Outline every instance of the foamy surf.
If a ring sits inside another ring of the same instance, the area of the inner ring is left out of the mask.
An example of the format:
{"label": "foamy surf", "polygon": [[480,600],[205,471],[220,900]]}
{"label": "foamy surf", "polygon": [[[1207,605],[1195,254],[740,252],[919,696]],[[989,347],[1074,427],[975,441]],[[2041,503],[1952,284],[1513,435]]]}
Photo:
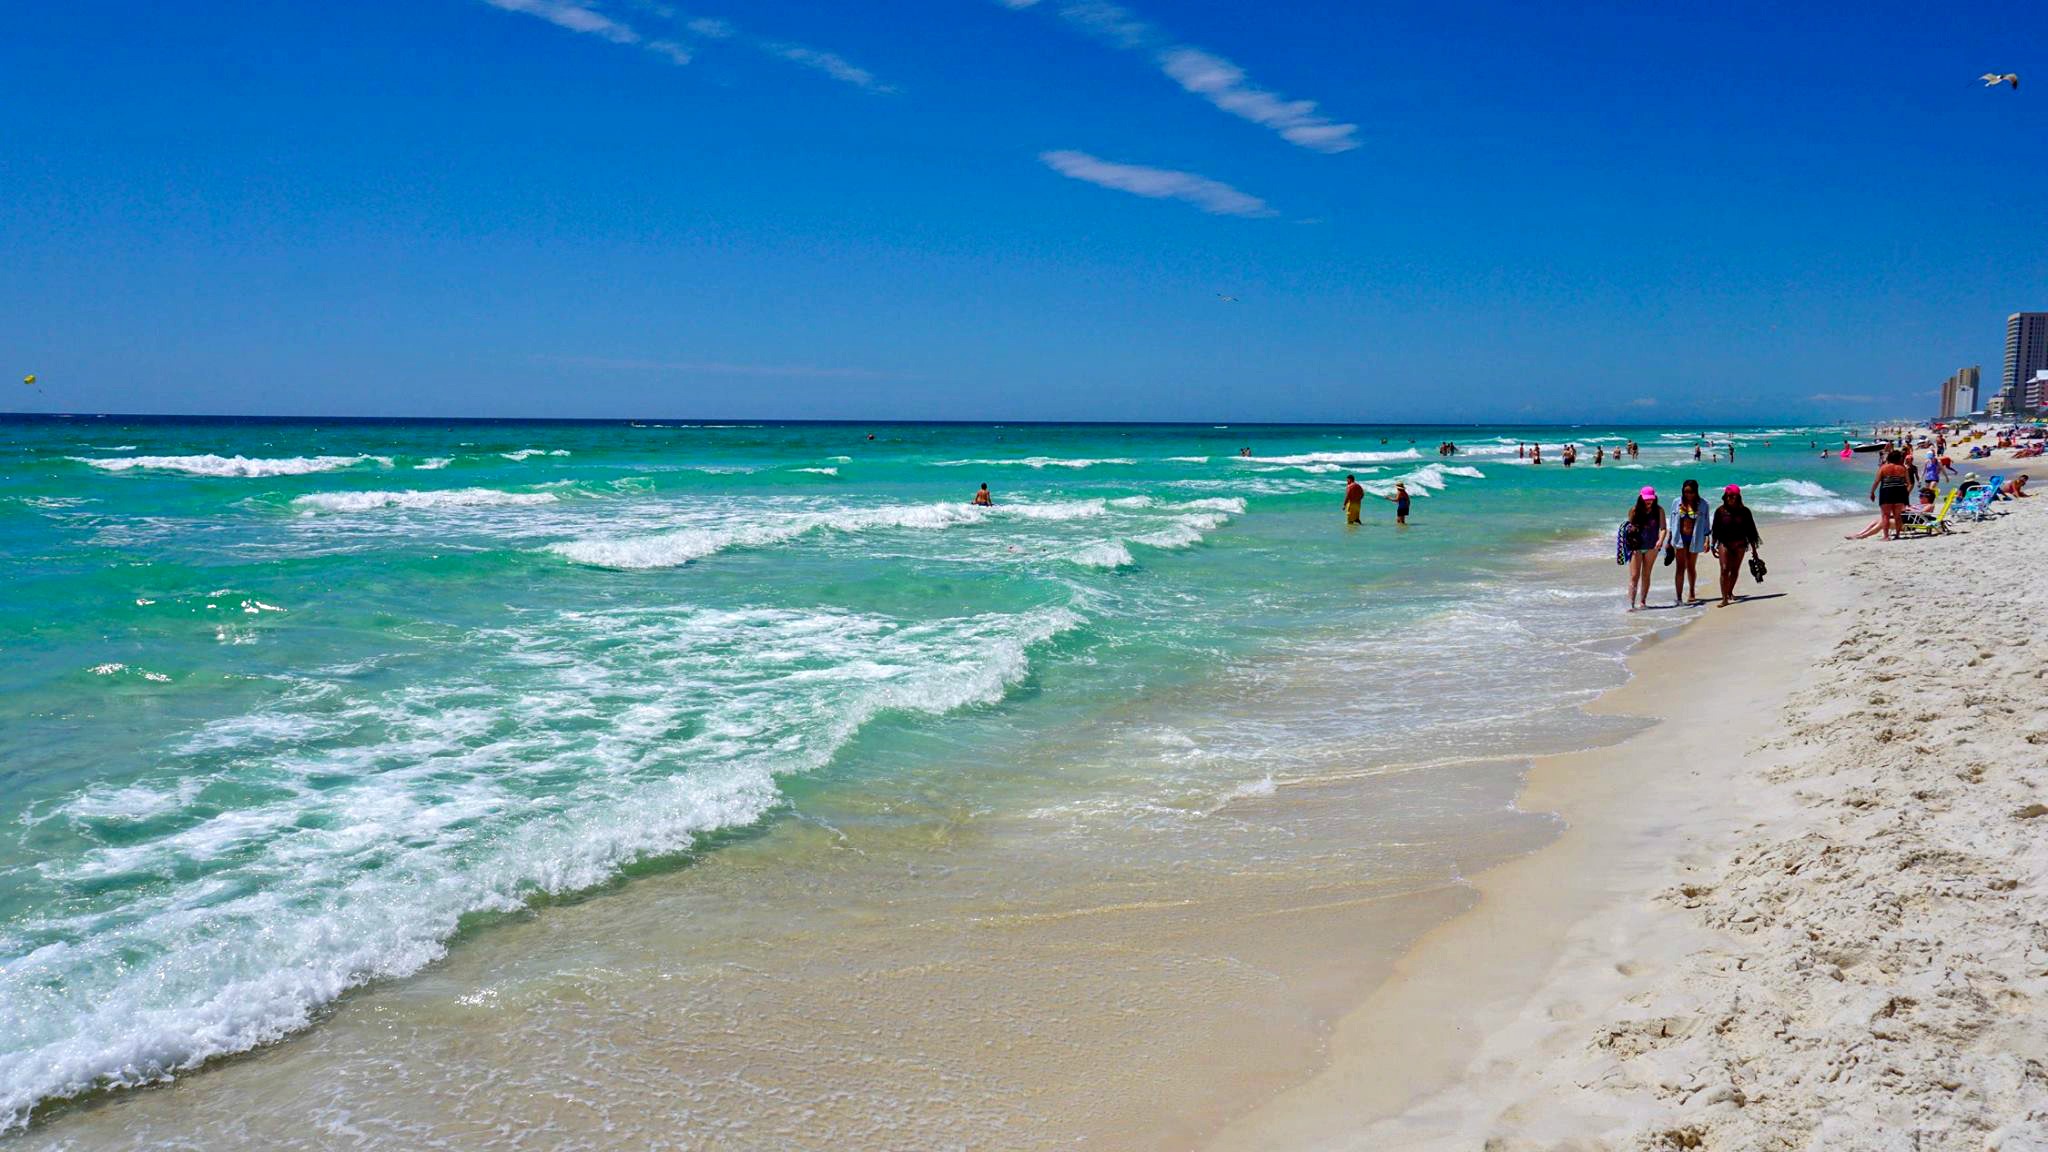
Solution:
{"label": "foamy surf", "polygon": [[1083,469],[1101,466],[1126,466],[1138,463],[1134,458],[1059,458],[1035,456],[1023,458],[968,459],[934,462],[934,467],[990,466],[995,467],[1019,466],[1040,469],[1050,468]]}
{"label": "foamy surf", "polygon": [[374,491],[307,494],[293,499],[292,506],[311,512],[349,513],[387,509],[416,510],[494,506],[529,506],[555,503],[559,498],[552,492],[514,492],[477,488],[428,491]]}
{"label": "foamy surf", "polygon": [[[10,963],[0,967],[0,1130],[22,1125],[36,1104],[92,1090],[155,1083],[210,1059],[272,1043],[306,1027],[323,1005],[366,981],[405,976],[440,957],[462,918],[604,883],[632,862],[686,850],[705,832],[754,823],[782,803],[777,776],[819,768],[875,717],[891,712],[933,716],[1001,700],[1029,671],[1031,650],[1083,622],[1064,608],[910,623],[870,614],[674,609],[565,614],[500,630],[473,676],[369,690],[337,671],[316,675],[265,711],[207,726],[160,778],[116,788],[90,784],[44,815],[87,829],[118,825],[140,830],[45,870],[48,880],[102,894],[19,918],[6,929]],[[595,692],[623,708],[601,731],[579,720]],[[196,809],[200,776],[240,785],[207,804]],[[544,781],[575,766],[583,782],[567,793]]]}
{"label": "foamy surf", "polygon": [[1768,482],[1742,485],[1743,501],[1756,510],[1784,516],[1806,518],[1857,513],[1874,507],[1837,494],[1817,483],[1795,479],[1781,479]]}
{"label": "foamy surf", "polygon": [[180,456],[144,456],[105,458],[71,457],[76,461],[110,472],[137,470],[177,472],[195,476],[246,478],[289,476],[335,471],[373,462],[389,468],[393,463],[390,457],[365,455],[274,458],[227,457],[208,454]]}

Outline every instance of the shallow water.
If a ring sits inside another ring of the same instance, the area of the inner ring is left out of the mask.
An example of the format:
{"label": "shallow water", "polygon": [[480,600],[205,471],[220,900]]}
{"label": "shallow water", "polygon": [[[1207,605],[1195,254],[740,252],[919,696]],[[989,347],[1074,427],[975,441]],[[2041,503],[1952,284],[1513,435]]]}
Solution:
{"label": "shallow water", "polygon": [[[78,421],[0,423],[0,925],[0,1122],[75,1093],[148,1082],[210,1058],[263,1049],[163,1092],[102,1094],[39,1125],[51,1138],[329,1143],[351,1124],[375,1147],[611,1118],[605,1146],[787,1146],[967,1146],[999,1129],[1024,1142],[1199,1130],[1228,1093],[1296,1076],[1320,1012],[1344,996],[1261,936],[1273,916],[1358,950],[1358,981],[1464,899],[1459,874],[1541,841],[1548,821],[1511,810],[1519,757],[1613,737],[1575,706],[1616,682],[1629,639],[1672,615],[1623,616],[1606,538],[1638,485],[1741,481],[1764,512],[1818,515],[1858,507],[1863,468],[1817,456],[1828,430],[1734,428],[1739,463],[1692,463],[1692,431],[1571,429],[1587,458],[1572,470],[1516,460],[1517,438],[1559,445],[1559,429],[301,424]],[[1336,506],[1347,471],[1379,493],[1404,478],[1417,499],[1408,529],[1380,502],[1348,531]],[[1591,446],[1634,436],[1644,448],[1634,465],[1591,466]],[[1236,1050],[1200,1074],[1169,1055]],[[515,1103],[470,1092],[477,1082],[516,1086]],[[986,479],[998,506],[964,503]]]}

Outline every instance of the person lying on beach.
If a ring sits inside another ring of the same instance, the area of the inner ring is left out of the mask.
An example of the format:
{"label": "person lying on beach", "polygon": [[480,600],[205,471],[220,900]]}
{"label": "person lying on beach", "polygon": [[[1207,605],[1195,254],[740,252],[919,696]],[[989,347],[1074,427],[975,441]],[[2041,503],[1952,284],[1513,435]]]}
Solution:
{"label": "person lying on beach", "polygon": [[2029,478],[2027,474],[2022,474],[2013,479],[2003,482],[2001,486],[2000,495],[2009,498],[2026,498],[2029,494],[2024,491]]}
{"label": "person lying on beach", "polygon": [[1752,513],[1743,504],[1738,485],[1731,484],[1724,488],[1721,506],[1715,510],[1711,528],[1713,549],[1721,564],[1720,597],[1719,607],[1733,603],[1734,592],[1746,553],[1760,545],[1760,537]]}
{"label": "person lying on beach", "polygon": [[972,499],[972,504],[976,506],[992,506],[993,502],[991,494],[987,484],[983,483]]}

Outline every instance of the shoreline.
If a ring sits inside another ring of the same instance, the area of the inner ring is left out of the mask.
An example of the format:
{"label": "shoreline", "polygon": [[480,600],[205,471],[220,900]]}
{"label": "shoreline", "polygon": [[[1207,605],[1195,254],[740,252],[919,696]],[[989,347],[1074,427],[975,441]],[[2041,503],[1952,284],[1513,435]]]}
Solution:
{"label": "shoreline", "polygon": [[[1944,1065],[1921,1084],[1919,1109],[1886,1105],[1900,1123],[1942,1113],[1977,1086],[1945,1048],[1958,1042],[1953,1020],[1932,1020],[1921,1033],[1868,1023],[1871,1007],[1887,1021],[1915,999],[1875,989],[1905,983],[1927,999],[1927,974],[1854,968],[1867,946],[1826,943],[1832,935],[1872,937],[1862,882],[1832,890],[1828,907],[1797,878],[1755,874],[1755,864],[1817,835],[1809,778],[1868,775],[1857,746],[1827,739],[1865,685],[1843,682],[1862,654],[1838,655],[1913,599],[1889,584],[1926,559],[1915,545],[1941,548],[1944,573],[1967,566],[1964,553],[2041,556],[2039,510],[2019,502],[2004,522],[1969,526],[1956,536],[1887,546],[1839,542],[1852,516],[1776,525],[1766,536],[1772,583],[1788,595],[1722,612],[1649,642],[1629,656],[1630,680],[1593,704],[1592,712],[1645,718],[1646,729],[1615,746],[1538,759],[1516,804],[1560,815],[1568,826],[1555,842],[1471,878],[1479,900],[1405,951],[1388,979],[1334,1027],[1322,1072],[1234,1121],[1203,1147],[1210,1152],[1257,1149],[1771,1147],[1825,1122],[1845,1147],[1905,1147],[1835,1099],[1865,1088],[1864,1110],[1901,1092],[1901,1084],[1842,1075],[1868,1063],[1868,1035],[1899,1042],[1893,1065]],[[2039,1148],[2048,1136],[2048,1093],[2041,1088],[2041,941],[2030,960],[1970,974],[1971,992],[1988,985],[2009,1018],[1964,1030],[1987,1068],[2001,1049],[2018,1053],[1981,1075],[2003,1090],[1998,1100],[1935,1132],[1935,1147]],[[2033,829],[2021,863],[1981,882],[2008,896],[2042,882],[2044,829]],[[1878,777],[1843,801],[1858,813],[1929,801],[1929,788],[1898,796]],[[2034,781],[2018,778],[1976,818],[2026,828],[2010,798],[2032,795]],[[1935,837],[1882,867],[1905,872],[1944,843]],[[1755,924],[1790,905],[1781,937],[1759,945]],[[1744,891],[1774,882],[1779,891],[1752,906],[1729,892],[1733,873]],[[1776,1033],[1751,1037],[1738,1023],[1774,1009]],[[1955,639],[1983,649],[1967,665],[1992,660],[1996,643],[1961,630]],[[2009,933],[1960,914],[1958,928]],[[2048,740],[2034,731],[2004,759]],[[2027,952],[2026,933],[2012,933],[2006,951]],[[1913,748],[1948,776],[1934,747]],[[1837,1003],[1862,983],[1863,1001]],[[1970,1142],[1948,1142],[1959,1124]],[[1844,856],[1862,846],[1842,836]]]}
{"label": "shoreline", "polygon": [[[1616,744],[1534,759],[1515,804],[1524,811],[1555,814],[1566,827],[1551,843],[1468,878],[1478,898],[1470,909],[1421,937],[1398,961],[1391,976],[1331,1030],[1328,1063],[1315,1078],[1239,1118],[1204,1146],[1206,1150],[1419,1147],[1451,1125],[1469,1127],[1472,1101],[1434,1100],[1439,1093],[1458,1096],[1484,1049],[1529,1043],[1547,1022],[1522,1020],[1523,1010],[1557,968],[1593,949],[1575,931],[1605,908],[1654,890],[1664,845],[1725,829],[1739,812],[1740,800],[1699,787],[1700,764],[1676,778],[1657,744],[1698,738],[1694,726],[1727,730],[1717,705],[1739,703],[1740,739],[1752,743],[1776,712],[1756,706],[1784,690],[1819,641],[1810,597],[1817,587],[1815,558],[1853,516],[1771,521],[1764,551],[1772,566],[1766,585],[1745,588],[1772,597],[1713,609],[1649,637],[1627,657],[1629,679],[1589,704],[1589,713],[1642,719],[1647,728]],[[1764,627],[1799,627],[1800,644],[1779,644],[1762,663],[1731,660],[1735,644]],[[1713,669],[1709,684],[1685,675],[1700,668]],[[1475,1147],[1468,1131],[1446,1147]],[[1708,847],[1688,845],[1687,858],[1703,858]]]}

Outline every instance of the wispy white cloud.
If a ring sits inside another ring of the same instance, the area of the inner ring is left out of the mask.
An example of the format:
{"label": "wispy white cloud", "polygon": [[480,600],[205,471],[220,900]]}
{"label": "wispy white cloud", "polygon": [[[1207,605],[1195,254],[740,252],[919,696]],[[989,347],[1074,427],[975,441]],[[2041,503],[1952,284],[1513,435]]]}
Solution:
{"label": "wispy white cloud", "polygon": [[882,92],[894,92],[894,88],[877,80],[872,73],[851,63],[837,54],[801,45],[769,41],[757,41],[757,47],[773,56],[820,72],[836,80],[871,91]]}
{"label": "wispy white cloud", "polygon": [[530,15],[574,32],[593,35],[618,44],[637,45],[678,65],[691,63],[697,50],[687,37],[705,41],[731,41],[747,45],[767,55],[871,92],[885,93],[897,91],[868,70],[835,53],[792,42],[747,36],[727,20],[705,17],[689,18],[661,0],[619,0],[634,10],[671,25],[674,30],[667,35],[649,37],[638,28],[601,10],[595,0],[482,0],[493,8]]}
{"label": "wispy white cloud", "polygon": [[1853,404],[1876,403],[1880,398],[1872,395],[1856,394],[1818,393],[1808,397],[1809,401],[1823,403],[1849,403]]}
{"label": "wispy white cloud", "polygon": [[1313,100],[1288,100],[1249,84],[1243,70],[1231,62],[1198,49],[1183,46],[1169,49],[1157,55],[1163,71],[1188,91],[1203,97],[1220,109],[1273,130],[1292,143],[1323,152],[1335,153],[1357,148],[1356,125],[1335,122],[1320,114]]}
{"label": "wispy white cloud", "polygon": [[1074,179],[1150,198],[1182,200],[1212,214],[1259,218],[1277,214],[1263,200],[1224,183],[1192,173],[1105,161],[1081,151],[1061,150],[1042,153],[1040,159],[1055,171]]}
{"label": "wispy white cloud", "polygon": [[[1147,52],[1162,72],[1189,93],[1201,97],[1222,111],[1270,129],[1297,146],[1328,153],[1348,151],[1360,147],[1355,124],[1338,122],[1323,114],[1314,100],[1286,98],[1252,83],[1243,69],[1220,55],[1175,41],[1156,26],[1112,0],[1066,0],[1057,7],[1060,17],[1093,37],[1125,50]],[[1037,7],[1042,0],[995,0],[1013,11]]]}
{"label": "wispy white cloud", "polygon": [[650,51],[663,56],[680,65],[690,63],[693,58],[691,50],[684,45],[671,40],[663,39],[648,42],[645,47]]}
{"label": "wispy white cloud", "polygon": [[1144,48],[1160,39],[1160,35],[1154,27],[1127,9],[1109,0],[1069,0],[1060,7],[1060,16],[1085,31],[1121,47],[1132,49]]}
{"label": "wispy white cloud", "polygon": [[529,14],[572,31],[598,36],[616,43],[631,44],[640,42],[641,35],[629,26],[596,10],[570,0],[483,0],[490,6],[508,11]]}

